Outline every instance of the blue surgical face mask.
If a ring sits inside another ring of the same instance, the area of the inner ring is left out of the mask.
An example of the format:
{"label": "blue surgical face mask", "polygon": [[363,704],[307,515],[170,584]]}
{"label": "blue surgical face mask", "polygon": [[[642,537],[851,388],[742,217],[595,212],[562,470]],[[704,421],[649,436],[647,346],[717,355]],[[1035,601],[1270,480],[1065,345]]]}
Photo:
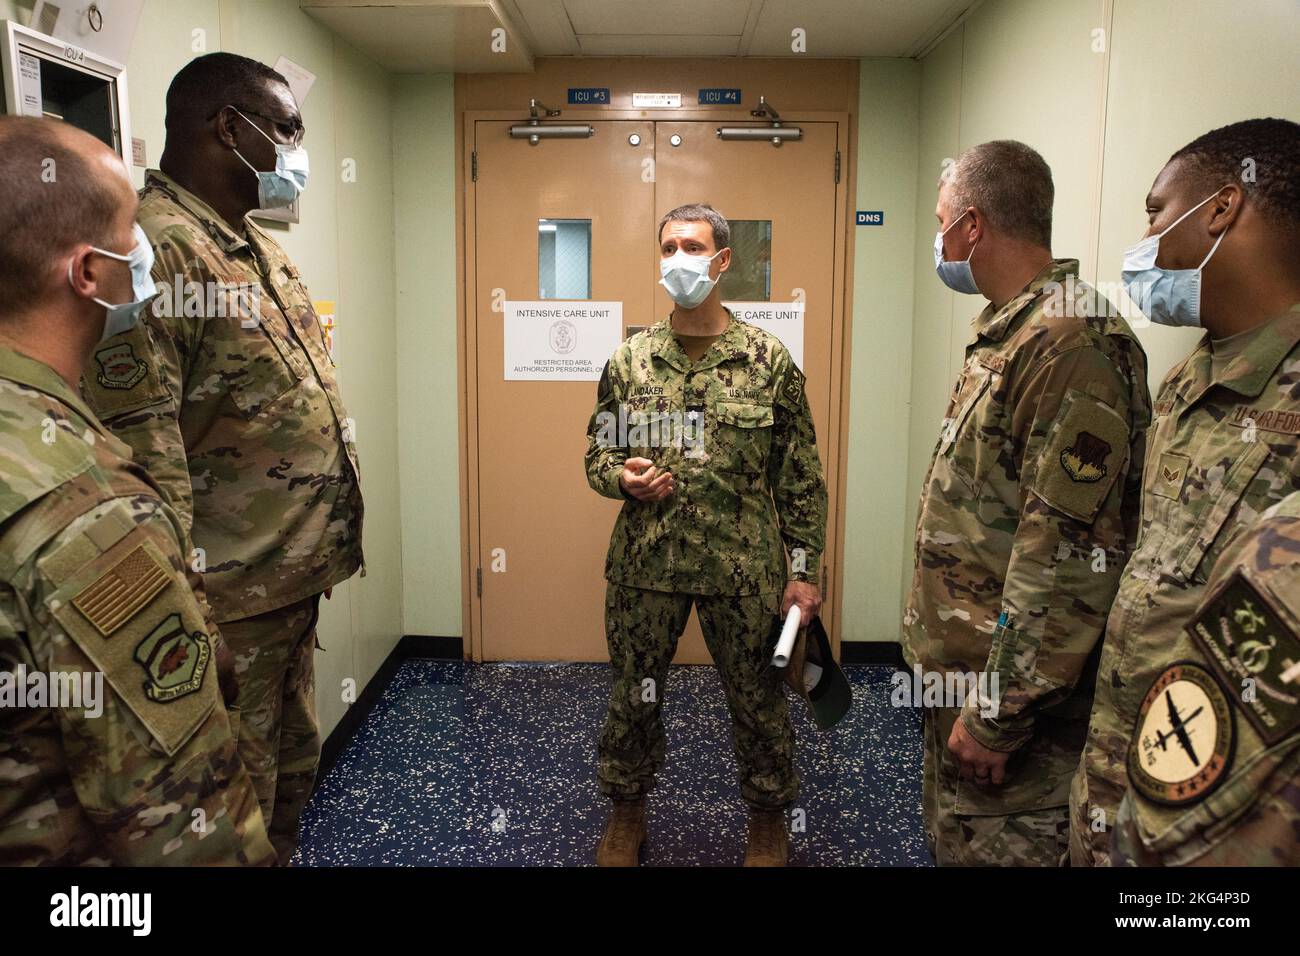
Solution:
{"label": "blue surgical face mask", "polygon": [[946,261],[943,257],[943,238],[950,229],[968,213],[963,213],[945,229],[936,233],[934,249],[936,272],[945,285],[954,291],[966,294],[978,294],[980,290],[974,280],[970,265],[970,259],[979,240],[973,245],[967,259],[963,261]]}
{"label": "blue surgical face mask", "polygon": [[1187,211],[1159,234],[1147,237],[1125,251],[1121,277],[1126,292],[1138,308],[1154,323],[1170,326],[1201,326],[1200,308],[1202,271],[1215,252],[1228,230],[1224,229],[1200,265],[1194,269],[1172,270],[1156,266],[1160,239],[1185,219],[1216,196],[1220,190],[1215,192]]}
{"label": "blue surgical face mask", "polygon": [[677,305],[687,308],[695,308],[707,298],[717,280],[709,277],[710,263],[722,250],[709,257],[688,255],[679,249],[670,257],[661,259],[661,283]]}
{"label": "blue surgical face mask", "polygon": [[275,170],[268,172],[259,171],[236,149],[235,154],[258,176],[259,208],[264,209],[284,208],[292,205],[300,196],[305,189],[309,173],[309,161],[305,147],[278,144],[236,108],[231,107],[261,135],[273,144],[277,157]]}
{"label": "blue surgical face mask", "polygon": [[[154,252],[143,230],[137,222],[132,230],[137,243],[129,254],[124,255],[91,246],[92,250],[97,254],[128,263],[131,269],[134,300],[124,304],[114,305],[96,297],[92,300],[106,309],[106,320],[100,341],[106,341],[114,336],[130,330],[137,325],[144,310],[158,292],[151,273],[154,262]],[[72,261],[68,263],[68,282],[73,283]]]}

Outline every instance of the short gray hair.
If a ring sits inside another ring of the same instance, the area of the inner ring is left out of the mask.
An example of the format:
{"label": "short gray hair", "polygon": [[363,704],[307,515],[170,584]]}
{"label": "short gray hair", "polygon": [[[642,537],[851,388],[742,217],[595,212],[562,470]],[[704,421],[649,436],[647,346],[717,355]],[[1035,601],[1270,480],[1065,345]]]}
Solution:
{"label": "short gray hair", "polygon": [[706,221],[711,225],[715,249],[719,251],[730,244],[730,227],[728,221],[715,209],[707,203],[695,203],[680,206],[667,213],[659,223],[658,232],[659,241],[662,242],[663,227],[670,221],[685,221],[689,222]]}
{"label": "short gray hair", "polygon": [[972,206],[985,216],[993,227],[1010,236],[1050,249],[1054,192],[1050,168],[1041,155],[1026,144],[1012,140],[999,140],[976,145],[964,151],[955,163],[946,168],[940,182],[949,184],[948,211],[956,215]]}

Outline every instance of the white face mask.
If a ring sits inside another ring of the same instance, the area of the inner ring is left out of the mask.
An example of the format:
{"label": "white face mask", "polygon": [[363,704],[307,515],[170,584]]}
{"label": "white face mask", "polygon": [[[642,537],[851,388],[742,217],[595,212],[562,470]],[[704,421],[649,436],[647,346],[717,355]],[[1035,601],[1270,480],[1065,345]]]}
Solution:
{"label": "white face mask", "polygon": [[[131,269],[134,300],[120,305],[114,305],[98,298],[91,299],[106,309],[105,325],[101,337],[101,342],[134,328],[148,303],[157,295],[157,289],[151,273],[155,258],[152,247],[140,225],[136,223],[132,229],[137,243],[129,254],[124,255],[91,246],[95,253],[120,261],[128,262]],[[73,283],[73,264],[69,260],[68,269],[69,284]]]}
{"label": "white face mask", "polygon": [[970,265],[970,260],[978,241],[972,246],[971,251],[966,260],[948,261],[943,259],[943,237],[968,213],[963,213],[946,228],[936,233],[934,248],[936,272],[945,285],[954,291],[966,294],[978,294],[979,290],[974,280]]}
{"label": "white face mask", "polygon": [[305,147],[278,144],[240,111],[232,106],[239,115],[274,146],[277,155],[276,170],[268,172],[259,171],[236,149],[235,154],[257,175],[259,190],[259,208],[264,209],[284,208],[292,205],[300,196],[305,189],[309,173],[309,161]]}
{"label": "white face mask", "polygon": [[687,308],[695,308],[707,298],[717,280],[709,276],[710,264],[724,249],[711,256],[691,256],[679,249],[670,257],[661,259],[661,283],[677,305]]}
{"label": "white face mask", "polygon": [[1156,266],[1160,239],[1199,208],[1217,196],[1220,190],[1215,192],[1188,210],[1158,235],[1147,237],[1125,251],[1121,276],[1126,292],[1139,309],[1154,323],[1171,326],[1185,326],[1196,327],[1201,325],[1200,307],[1202,271],[1217,249],[1228,230],[1221,233],[1200,265],[1195,269],[1171,270]]}

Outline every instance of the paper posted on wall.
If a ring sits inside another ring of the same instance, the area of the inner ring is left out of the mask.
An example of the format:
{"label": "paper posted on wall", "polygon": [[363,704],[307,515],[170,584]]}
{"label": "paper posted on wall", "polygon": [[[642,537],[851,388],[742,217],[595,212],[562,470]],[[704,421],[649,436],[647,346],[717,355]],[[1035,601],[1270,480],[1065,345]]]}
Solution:
{"label": "paper posted on wall", "polygon": [[620,343],[622,335],[622,301],[541,301],[504,302],[504,380],[557,381],[598,381],[605,364]]}

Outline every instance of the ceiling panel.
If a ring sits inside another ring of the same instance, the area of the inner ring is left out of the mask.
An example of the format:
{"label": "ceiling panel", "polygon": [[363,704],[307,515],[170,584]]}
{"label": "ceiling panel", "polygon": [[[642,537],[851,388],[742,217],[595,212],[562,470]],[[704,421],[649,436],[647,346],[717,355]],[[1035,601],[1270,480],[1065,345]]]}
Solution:
{"label": "ceiling panel", "polygon": [[[741,36],[754,0],[653,0],[564,0],[563,5],[574,30],[579,35],[611,34],[616,35]],[[521,10],[531,5],[526,1],[520,5]]]}
{"label": "ceiling panel", "polygon": [[[368,0],[300,0],[302,9],[394,72],[530,72],[534,56],[775,57],[803,56],[817,58],[904,57],[919,55],[980,0]],[[498,54],[491,49],[492,29],[507,30],[507,52]],[[792,51],[792,30],[804,30],[807,52]]]}
{"label": "ceiling panel", "polygon": [[[421,0],[386,0],[382,3],[367,3],[354,0],[300,0],[301,9],[389,70],[398,73],[455,72],[531,72],[533,54],[526,39],[497,0],[444,0],[438,3]],[[506,30],[504,52],[493,51],[493,42],[496,29]]]}
{"label": "ceiling panel", "polygon": [[[760,56],[877,57],[900,57],[914,55],[919,46],[953,22],[972,5],[971,0],[799,0],[795,2],[774,2],[762,3],[748,55]],[[791,31],[800,27],[806,32],[807,54],[793,54],[791,48]]]}

